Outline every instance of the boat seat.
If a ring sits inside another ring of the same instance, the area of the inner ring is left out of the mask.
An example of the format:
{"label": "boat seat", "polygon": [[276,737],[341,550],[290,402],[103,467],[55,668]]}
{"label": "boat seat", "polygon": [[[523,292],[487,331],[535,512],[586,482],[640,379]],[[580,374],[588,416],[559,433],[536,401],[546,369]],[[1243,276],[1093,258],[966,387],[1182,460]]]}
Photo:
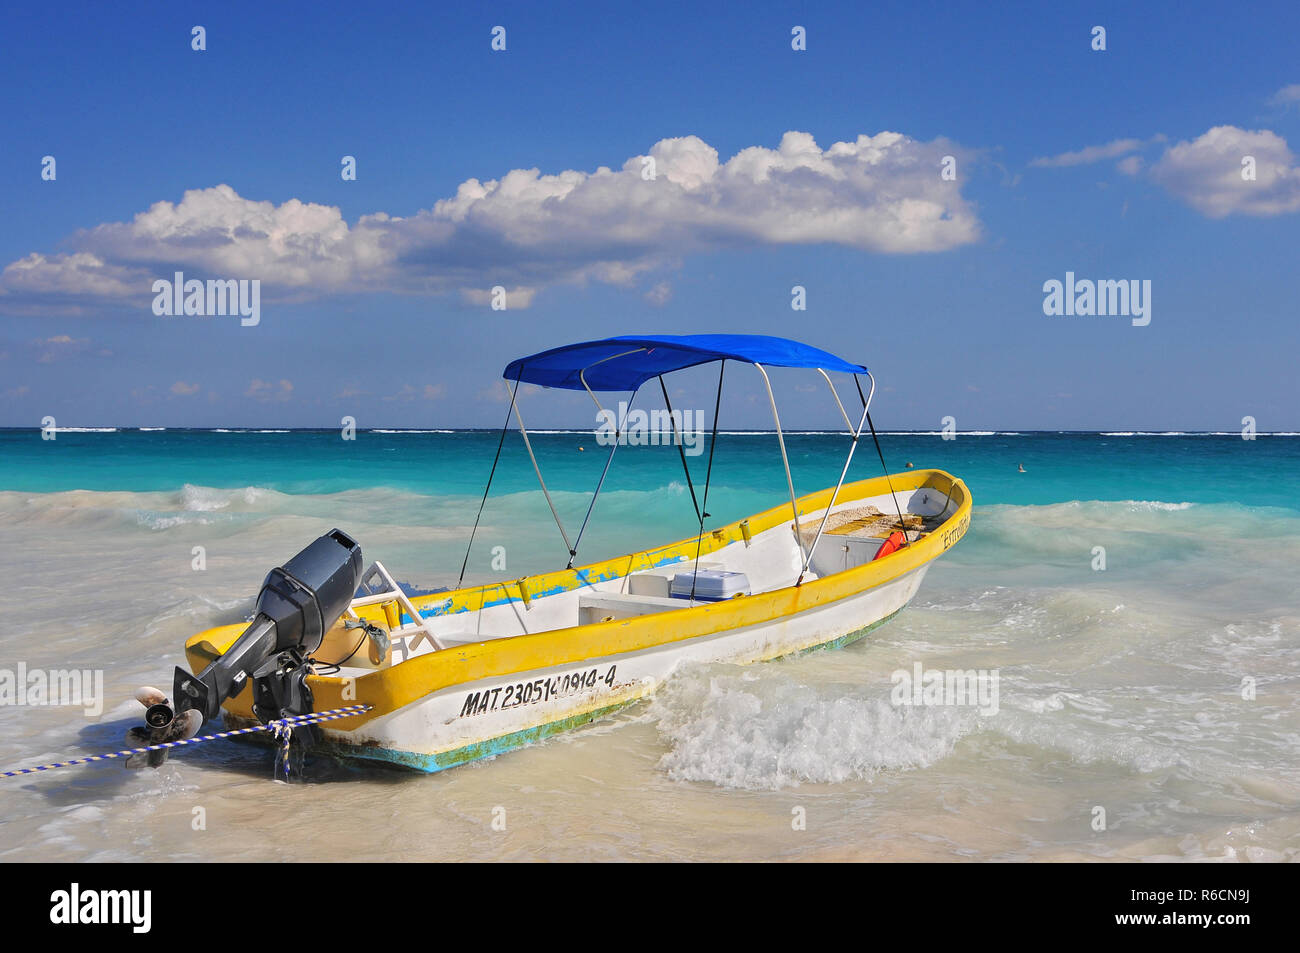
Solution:
{"label": "boat seat", "polygon": [[596,593],[579,596],[579,624],[584,625],[686,608],[692,604],[688,600],[664,596],[612,593]]}

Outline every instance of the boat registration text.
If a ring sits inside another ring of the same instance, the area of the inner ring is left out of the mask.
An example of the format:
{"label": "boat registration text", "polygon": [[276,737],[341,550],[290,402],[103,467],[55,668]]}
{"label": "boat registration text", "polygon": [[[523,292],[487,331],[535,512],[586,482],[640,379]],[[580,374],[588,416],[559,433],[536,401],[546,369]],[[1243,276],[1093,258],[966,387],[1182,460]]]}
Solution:
{"label": "boat registration text", "polygon": [[595,688],[599,682],[612,688],[615,683],[616,666],[612,665],[602,673],[598,667],[546,678],[539,678],[529,682],[522,682],[468,693],[459,716],[464,717],[543,702],[573,694],[582,690]]}

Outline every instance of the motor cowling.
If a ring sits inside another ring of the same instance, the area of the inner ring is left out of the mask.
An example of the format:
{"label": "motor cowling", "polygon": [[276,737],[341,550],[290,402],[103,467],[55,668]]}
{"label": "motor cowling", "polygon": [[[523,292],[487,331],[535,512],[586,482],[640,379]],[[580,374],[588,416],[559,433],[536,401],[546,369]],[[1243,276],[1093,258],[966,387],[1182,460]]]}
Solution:
{"label": "motor cowling", "polygon": [[276,624],[276,650],[295,648],[307,655],[317,650],[326,634],[348,608],[360,584],[363,565],[361,549],[357,543],[340,530],[336,529],[316,540],[281,567],[272,570],[267,576],[258,598],[255,616],[273,619]]}

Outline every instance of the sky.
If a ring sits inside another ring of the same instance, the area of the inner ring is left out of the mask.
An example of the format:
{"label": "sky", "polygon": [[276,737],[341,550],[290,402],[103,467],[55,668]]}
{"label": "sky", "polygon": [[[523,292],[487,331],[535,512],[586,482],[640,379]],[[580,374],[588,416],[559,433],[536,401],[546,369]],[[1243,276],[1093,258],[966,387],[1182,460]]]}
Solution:
{"label": "sky", "polygon": [[[1235,13],[1207,3],[873,4],[493,4],[486,6],[232,3],[10,5],[0,23],[0,426],[57,426],[330,427],[498,427],[506,410],[499,374],[511,359],[574,341],[634,333],[749,332],[794,337],[870,367],[879,384],[872,415],[884,429],[939,429],[947,416],[962,430],[1238,430],[1249,415],[1261,431],[1300,430],[1296,275],[1300,228],[1300,5],[1266,2]],[[187,280],[259,282],[255,325],[237,314],[157,314],[177,271]],[[1049,283],[1068,276],[1139,291],[1145,314],[1045,314]],[[773,376],[786,427],[834,428],[841,418],[819,378],[787,371]],[[757,371],[735,367],[724,391],[722,427],[771,427]],[[595,426],[587,396],[549,391],[524,397],[529,426]],[[674,382],[674,406],[711,414],[713,373],[686,373]]]}

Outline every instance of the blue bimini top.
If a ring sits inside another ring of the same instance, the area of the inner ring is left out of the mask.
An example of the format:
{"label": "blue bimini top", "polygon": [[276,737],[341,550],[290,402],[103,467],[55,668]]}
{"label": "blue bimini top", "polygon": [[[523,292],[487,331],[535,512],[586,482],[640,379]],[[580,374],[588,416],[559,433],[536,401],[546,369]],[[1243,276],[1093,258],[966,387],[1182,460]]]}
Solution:
{"label": "blue bimini top", "polygon": [[812,368],[856,374],[868,373],[866,366],[849,363],[821,349],[784,338],[762,335],[728,334],[620,336],[564,346],[512,361],[502,374],[508,380],[564,389],[581,390],[584,382],[593,391],[632,391],[653,377],[689,367],[724,360],[781,367]]}

